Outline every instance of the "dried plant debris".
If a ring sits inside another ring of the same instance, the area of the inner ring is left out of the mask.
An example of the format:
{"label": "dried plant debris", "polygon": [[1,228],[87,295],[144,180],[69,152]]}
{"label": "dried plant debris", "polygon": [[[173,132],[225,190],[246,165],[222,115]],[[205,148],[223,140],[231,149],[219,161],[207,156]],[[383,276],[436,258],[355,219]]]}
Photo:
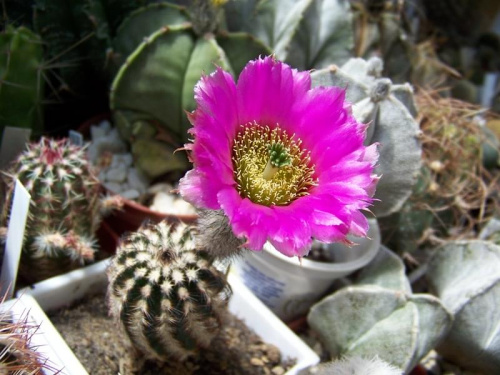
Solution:
{"label": "dried plant debris", "polygon": [[411,252],[423,244],[437,245],[451,240],[475,238],[482,227],[498,211],[500,196],[499,182],[500,176],[499,168],[485,169],[482,158],[483,147],[489,140],[485,137],[479,117],[486,118],[493,116],[480,107],[472,104],[451,98],[441,97],[438,92],[421,90],[416,97],[419,110],[418,118],[421,130],[422,154],[423,163],[418,181],[411,196],[399,212],[381,220],[381,227],[384,233],[385,243],[400,253]]}

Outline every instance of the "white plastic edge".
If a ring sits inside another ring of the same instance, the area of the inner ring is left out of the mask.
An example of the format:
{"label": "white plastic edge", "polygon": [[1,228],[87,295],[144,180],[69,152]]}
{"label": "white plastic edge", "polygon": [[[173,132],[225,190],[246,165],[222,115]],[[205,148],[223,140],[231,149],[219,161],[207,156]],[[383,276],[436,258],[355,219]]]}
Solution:
{"label": "white plastic edge", "polygon": [[297,375],[302,370],[311,366],[318,364],[320,360],[318,355],[307,345],[266,306],[245,286],[234,271],[230,271],[228,278],[229,282],[233,290],[233,295],[229,303],[229,309],[235,315],[246,322],[248,326],[266,342],[275,345],[280,349],[283,358],[292,358],[296,359],[296,363],[290,370],[286,372],[286,375]]}
{"label": "white plastic edge", "polygon": [[27,316],[28,323],[38,326],[37,332],[31,336],[31,346],[37,350],[41,355],[43,359],[48,359],[47,363],[53,370],[44,368],[43,373],[49,375],[55,374],[62,375],[89,375],[53,325],[37,302],[32,296],[26,295],[21,295],[20,297],[6,301],[0,305],[0,310],[5,311],[10,311],[14,320],[23,318]]}
{"label": "white plastic edge", "polygon": [[[316,353],[308,346],[292,331],[241,282],[235,272],[231,271],[229,275],[229,281],[234,291],[228,307],[232,313],[246,322],[249,327],[265,341],[278,347],[284,358],[296,358],[296,363],[285,375],[298,375],[301,370],[319,363],[320,359]],[[30,296],[34,297],[45,311],[49,311],[63,307],[91,292],[101,291],[106,288],[107,282],[106,270],[111,260],[107,259],[88,266],[35,284],[31,287],[20,290],[17,295]],[[84,372],[71,372],[67,375],[75,375],[86,374],[85,369]]]}

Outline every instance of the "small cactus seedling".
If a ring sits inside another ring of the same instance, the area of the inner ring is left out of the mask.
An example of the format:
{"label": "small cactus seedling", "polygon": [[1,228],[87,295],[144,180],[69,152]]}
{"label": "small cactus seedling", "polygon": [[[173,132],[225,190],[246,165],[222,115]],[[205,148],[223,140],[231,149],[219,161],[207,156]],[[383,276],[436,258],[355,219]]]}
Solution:
{"label": "small cactus seedling", "polygon": [[108,277],[110,281],[108,293],[111,314],[119,320],[133,345],[148,358],[163,361],[173,358],[182,359],[196,352],[197,349],[207,347],[220,330],[226,310],[230,290],[224,275],[213,266],[210,255],[205,251],[196,250],[192,229],[184,224],[171,225],[164,221],[156,225],[146,224],[137,231],[127,236],[120,245],[108,271]]}
{"label": "small cactus seedling", "polygon": [[94,236],[100,222],[100,210],[99,185],[85,156],[85,148],[71,144],[68,139],[56,140],[43,138],[37,143],[32,143],[15,161],[10,170],[3,173],[7,188],[7,193],[1,219],[3,227],[7,224],[16,178],[22,183],[31,195],[31,204],[26,226],[26,231],[21,260],[20,275],[30,282],[38,281],[70,270],[93,260],[96,248]]}

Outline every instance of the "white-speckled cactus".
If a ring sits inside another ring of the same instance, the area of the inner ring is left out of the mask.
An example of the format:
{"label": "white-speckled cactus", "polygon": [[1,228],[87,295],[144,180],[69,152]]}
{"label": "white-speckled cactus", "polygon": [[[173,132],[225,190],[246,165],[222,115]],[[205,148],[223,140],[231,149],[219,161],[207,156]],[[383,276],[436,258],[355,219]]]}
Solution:
{"label": "white-speckled cactus", "polygon": [[308,315],[309,326],[318,334],[333,358],[339,358],[345,356],[359,356],[370,358],[378,356],[383,360],[403,370],[407,373],[435,346],[448,330],[453,318],[436,297],[425,294],[411,294],[409,284],[404,275],[402,261],[396,256],[384,249],[367,269],[363,270],[357,285],[346,287],[327,297],[312,307]]}
{"label": "white-speckled cactus", "polygon": [[411,193],[421,167],[421,145],[418,138],[420,132],[418,124],[413,117],[416,113],[412,89],[409,84],[399,85],[393,85],[389,79],[380,77],[383,68],[381,59],[373,58],[367,61],[360,58],[351,59],[341,67],[334,66],[311,73],[313,86],[337,86],[346,88],[346,99],[353,104],[353,113],[358,121],[370,124],[365,143],[370,144],[376,142],[380,143],[379,154],[379,165],[376,169],[376,173],[382,176],[378,184],[375,196],[377,200],[371,209],[377,217],[383,217],[399,210]]}
{"label": "white-speckled cactus", "polygon": [[211,341],[220,331],[226,310],[230,290],[224,275],[213,266],[209,252],[196,250],[192,228],[182,223],[173,226],[164,221],[156,225],[146,224],[137,231],[124,238],[107,272],[110,281],[108,294],[111,314],[118,319],[133,345],[148,358],[163,361],[173,358],[183,359],[200,349],[208,347]]}
{"label": "white-speckled cactus", "polygon": [[448,360],[454,362],[467,369],[487,374],[500,374],[500,311],[499,307],[500,297],[500,247],[490,242],[477,240],[475,241],[462,241],[449,243],[438,249],[429,264],[427,276],[430,288],[442,301],[446,308],[450,310],[454,316],[454,323],[444,341],[437,348],[438,352]]}
{"label": "white-speckled cactus", "polygon": [[102,203],[99,192],[101,187],[86,157],[84,147],[74,145],[67,139],[56,140],[43,137],[39,142],[32,143],[14,162],[12,167],[3,174],[7,186],[4,206],[0,218],[2,226],[7,226],[16,178],[24,185],[31,196],[31,204],[27,221],[20,268],[20,274],[26,282],[35,282],[76,268],[93,261],[97,244],[94,236],[100,224]]}

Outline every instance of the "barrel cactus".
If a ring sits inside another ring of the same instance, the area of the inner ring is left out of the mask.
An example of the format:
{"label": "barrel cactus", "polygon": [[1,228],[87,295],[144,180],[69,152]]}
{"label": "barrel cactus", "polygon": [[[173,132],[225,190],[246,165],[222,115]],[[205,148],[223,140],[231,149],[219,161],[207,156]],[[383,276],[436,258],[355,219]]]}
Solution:
{"label": "barrel cactus", "polygon": [[224,275],[213,266],[210,256],[206,251],[197,250],[194,241],[193,229],[181,223],[173,226],[164,221],[157,224],[145,224],[136,232],[129,234],[121,243],[108,271],[108,277],[110,281],[108,293],[111,314],[118,320],[134,346],[148,358],[163,361],[173,358],[181,360],[201,349],[207,347],[220,330],[224,319],[230,290]]}
{"label": "barrel cactus", "polygon": [[[270,50],[261,42],[247,33],[230,33],[218,30],[216,23],[208,31],[206,25],[200,30],[195,8],[190,9],[166,3],[148,5],[132,13],[121,25],[114,40],[114,53],[124,61],[113,82],[111,90],[110,101],[114,121],[124,138],[130,142],[136,165],[144,174],[153,179],[166,174],[177,174],[173,179],[187,170],[190,166],[184,154],[172,152],[187,141],[190,124],[184,112],[194,110],[195,105],[193,89],[203,73],[210,74],[217,64],[237,76],[248,61],[262,54],[269,54]],[[216,3],[206,0],[195,3],[206,4]]]}
{"label": "barrel cactus", "polygon": [[9,24],[0,34],[0,139],[3,132],[4,125],[32,129],[39,134],[42,128],[41,100],[43,95],[44,81],[42,77],[42,64],[43,52],[41,38],[32,31],[24,27],[15,28]]}
{"label": "barrel cactus", "polygon": [[7,186],[5,203],[1,216],[2,226],[7,224],[16,178],[24,185],[30,194],[32,201],[26,226],[25,238],[21,257],[20,274],[27,282],[38,281],[67,271],[93,261],[96,248],[94,235],[100,223],[101,201],[99,195],[100,186],[85,156],[85,148],[71,144],[67,139],[55,140],[42,137],[39,142],[32,143],[14,162],[11,168],[3,174]]}
{"label": "barrel cactus", "polygon": [[500,330],[500,312],[497,305],[500,300],[500,247],[488,241],[472,240],[451,242],[436,250],[435,254],[429,264],[427,276],[431,291],[441,299],[443,303],[454,315],[454,323],[441,345],[437,347],[438,352],[448,360],[457,364],[466,369],[487,374],[500,373]]}
{"label": "barrel cactus", "polygon": [[412,294],[407,280],[402,277],[403,264],[399,258],[385,249],[378,255],[373,264],[363,271],[357,285],[346,287],[325,298],[312,307],[308,315],[308,322],[312,329],[317,332],[333,359],[345,356],[357,356],[372,358],[376,356],[407,373],[436,345],[449,330],[452,320],[451,314],[443,307],[438,298],[427,294]]}
{"label": "barrel cactus", "polygon": [[407,84],[401,85],[393,85],[389,79],[380,77],[383,67],[382,61],[376,57],[366,61],[360,58],[350,60],[341,67],[334,66],[311,73],[313,86],[338,86],[346,88],[346,99],[353,104],[352,111],[358,121],[370,124],[365,143],[370,144],[376,142],[380,143],[380,150],[379,165],[374,172],[382,176],[377,186],[377,190],[374,197],[378,199],[371,210],[379,217],[383,217],[399,210],[410,195],[413,187],[416,182],[421,163],[421,147],[419,139],[420,129],[414,118],[416,110],[411,86]]}

